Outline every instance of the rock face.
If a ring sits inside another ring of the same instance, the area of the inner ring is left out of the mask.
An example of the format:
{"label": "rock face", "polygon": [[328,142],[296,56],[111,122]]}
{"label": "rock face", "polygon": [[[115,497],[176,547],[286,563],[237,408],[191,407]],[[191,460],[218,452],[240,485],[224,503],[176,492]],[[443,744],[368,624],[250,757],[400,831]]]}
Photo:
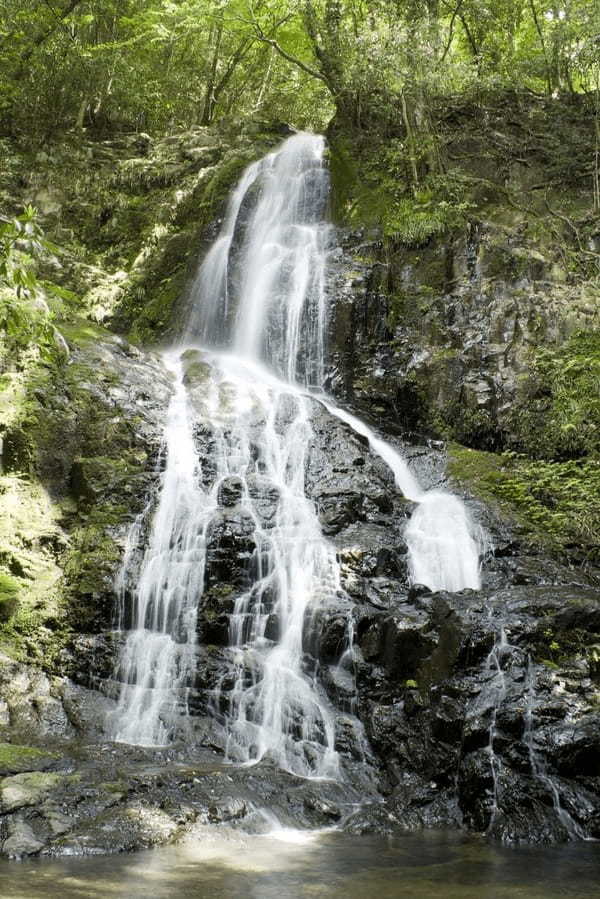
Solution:
{"label": "rock face", "polygon": [[[131,480],[131,470],[116,477],[103,443],[99,457],[81,454],[73,461],[68,481],[82,519],[110,510],[103,532],[118,550],[100,563],[103,575],[73,576],[72,609],[84,603],[89,611],[72,613],[72,631],[50,675],[4,656],[0,663],[0,799],[0,838],[4,854],[15,858],[33,854],[111,852],[158,845],[200,826],[232,826],[251,831],[264,829],[263,807],[294,826],[323,826],[337,820],[354,832],[402,827],[461,826],[509,842],[551,841],[600,835],[600,793],[597,647],[600,643],[600,598],[591,580],[527,548],[492,514],[471,501],[471,512],[489,533],[491,548],[484,562],[484,583],[481,592],[435,593],[408,582],[403,528],[413,508],[396,489],[390,472],[364,441],[314,400],[312,442],[305,479],[324,531],[338,551],[342,590],[334,602],[315,610],[305,634],[305,653],[336,709],[336,747],[342,759],[345,782],[314,785],[277,770],[267,762],[246,770],[222,765],[222,738],[214,718],[214,689],[233,675],[227,649],[234,598],[252,576],[253,533],[239,506],[240,486],[234,478],[223,481],[208,539],[206,589],[199,604],[197,658],[186,739],[167,750],[140,750],[108,742],[106,730],[115,697],[114,583],[128,526],[158,484],[162,420],[170,385],[157,361],[111,342],[85,351],[109,364],[116,377],[98,401],[134,421],[135,446],[146,448],[139,474]],[[401,445],[425,487],[444,487],[444,455],[440,447]],[[266,528],[278,498],[259,478],[252,487]],[[212,435],[205,429],[197,433],[197,447],[210,465]],[[347,659],[348,634],[353,634],[352,663]],[[94,553],[81,557],[84,567],[92,563]]]}
{"label": "rock face", "polygon": [[519,407],[544,407],[544,400],[526,380],[534,353],[544,347],[556,347],[576,332],[600,326],[600,298],[594,282],[567,285],[565,273],[555,264],[552,254],[542,255],[534,242],[520,237],[519,227],[503,228],[487,223],[446,241],[437,240],[417,249],[402,248],[391,254],[384,254],[380,236],[360,230],[344,232],[332,265],[330,330],[332,346],[329,386],[336,394],[382,422],[393,420],[400,429],[429,433],[441,430],[460,442],[491,449],[517,443],[522,439],[515,416]]}
{"label": "rock face", "polygon": [[[70,513],[60,523],[65,553],[71,634],[56,659],[52,676],[3,656],[0,672],[0,721],[6,749],[0,784],[3,852],[13,858],[45,851],[86,852],[136,848],[174,839],[196,820],[254,828],[256,807],[272,802],[283,819],[310,826],[349,814],[348,801],[385,796],[386,819],[367,810],[349,816],[350,829],[460,825],[508,841],[546,841],[600,835],[597,647],[600,643],[600,601],[591,581],[542,556],[533,556],[504,525],[476,504],[471,510],[490,534],[492,550],[484,562],[484,587],[480,593],[436,594],[408,582],[404,527],[413,507],[396,490],[391,473],[365,442],[315,400],[312,413],[313,437],[306,473],[307,492],[315,504],[323,531],[338,549],[343,591],[334,603],[316,610],[305,636],[306,650],[337,712],[336,739],[348,783],[342,788],[331,784],[315,806],[309,783],[291,778],[297,798],[274,798],[283,775],[266,764],[256,770],[257,795],[246,774],[220,765],[221,738],[211,716],[214,688],[231,677],[229,619],[236,594],[248,583],[254,550],[253,528],[240,511],[240,486],[234,478],[223,481],[208,538],[206,588],[199,605],[196,675],[189,699],[192,722],[189,740],[169,753],[134,751],[107,743],[105,730],[115,698],[114,585],[128,527],[158,486],[163,419],[170,392],[169,380],[158,361],[116,340],[97,340],[74,350],[81,377],[74,407],[60,413],[81,422],[90,395],[98,424],[81,438],[42,443],[35,464],[57,498],[70,496]],[[444,457],[440,448],[403,446],[425,487],[444,487]],[[259,478],[252,487],[265,528],[272,518],[278,497]],[[201,764],[215,769],[189,806],[186,783],[196,784],[197,774],[182,776],[176,764]],[[205,466],[211,464],[211,433],[205,428],[196,435]],[[57,417],[61,398],[39,394],[50,417]],[[172,767],[160,784],[149,768],[159,759]],[[339,668],[351,632],[354,636],[353,665]],[[117,789],[109,767],[129,758]],[[217,801],[211,792],[224,776],[232,789]],[[93,369],[112,372],[102,383]]]}

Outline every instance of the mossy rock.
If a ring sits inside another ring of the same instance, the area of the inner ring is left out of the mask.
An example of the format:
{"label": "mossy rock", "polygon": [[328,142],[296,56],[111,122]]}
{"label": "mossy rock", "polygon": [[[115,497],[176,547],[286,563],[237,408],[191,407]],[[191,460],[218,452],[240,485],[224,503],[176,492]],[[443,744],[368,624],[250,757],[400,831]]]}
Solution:
{"label": "mossy rock", "polygon": [[20,588],[19,582],[9,575],[0,572],[0,622],[8,621],[12,617],[16,611],[18,606],[18,596]]}
{"label": "mossy rock", "polygon": [[113,458],[105,456],[79,457],[74,460],[71,471],[70,483],[73,494],[85,508],[88,504],[97,504],[102,502],[112,504],[116,501],[120,505],[124,496],[133,493],[135,489],[135,481],[141,465],[145,462],[145,457],[141,458],[139,454],[132,458],[132,453],[127,453],[124,458]]}
{"label": "mossy rock", "polygon": [[43,771],[55,764],[61,756],[38,748],[8,743],[0,743],[0,776],[4,776],[28,772]]}
{"label": "mossy rock", "polygon": [[453,443],[449,445],[449,474],[483,501],[495,507],[517,527],[523,535],[542,548],[560,556],[597,564],[600,557],[600,533],[598,529],[600,518],[600,461],[583,459],[564,462],[537,461],[514,453],[495,453],[476,450]]}
{"label": "mossy rock", "polygon": [[74,780],[76,776],[69,776],[47,772],[35,771],[15,774],[0,781],[0,813],[6,813],[27,807],[36,806],[57,788]]}
{"label": "mossy rock", "polygon": [[189,349],[183,353],[181,359],[183,363],[184,371],[184,382],[186,386],[192,389],[196,387],[205,385],[211,373],[211,366],[205,359],[203,354],[200,350]]}

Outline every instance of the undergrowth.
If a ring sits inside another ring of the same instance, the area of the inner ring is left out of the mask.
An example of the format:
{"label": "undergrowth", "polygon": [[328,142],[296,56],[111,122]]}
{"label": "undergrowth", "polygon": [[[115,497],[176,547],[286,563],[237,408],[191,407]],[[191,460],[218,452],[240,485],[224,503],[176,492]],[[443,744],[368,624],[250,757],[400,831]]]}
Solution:
{"label": "undergrowth", "polygon": [[579,331],[558,348],[543,348],[536,351],[529,373],[523,387],[521,399],[513,414],[511,423],[517,436],[515,443],[517,448],[536,458],[565,459],[589,455],[595,457],[600,456],[600,331]]}
{"label": "undergrowth", "polygon": [[535,460],[513,452],[498,454],[466,448],[457,444],[451,444],[449,472],[457,480],[470,486],[485,501],[496,501],[504,512],[511,514],[519,523],[522,531],[537,542],[555,550],[577,555],[597,563],[600,559],[600,459],[574,459],[566,461]]}

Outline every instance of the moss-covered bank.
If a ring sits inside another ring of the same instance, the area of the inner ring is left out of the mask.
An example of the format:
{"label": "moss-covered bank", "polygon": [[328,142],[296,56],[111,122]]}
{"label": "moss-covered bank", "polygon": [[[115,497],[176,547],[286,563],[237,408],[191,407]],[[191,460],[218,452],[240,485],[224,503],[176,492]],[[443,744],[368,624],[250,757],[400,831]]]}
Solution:
{"label": "moss-covered bank", "polygon": [[69,133],[33,153],[27,145],[5,140],[0,147],[5,164],[0,173],[0,204],[15,215],[27,203],[37,208],[46,233],[63,251],[47,264],[46,276],[60,282],[66,300],[80,314],[144,343],[165,341],[171,332],[174,302],[181,296],[204,247],[208,229],[223,211],[230,188],[246,165],[263,154],[281,138],[279,126],[245,125],[243,129],[222,131],[201,126],[154,140],[148,134],[123,134],[108,140],[91,139],[79,133]]}

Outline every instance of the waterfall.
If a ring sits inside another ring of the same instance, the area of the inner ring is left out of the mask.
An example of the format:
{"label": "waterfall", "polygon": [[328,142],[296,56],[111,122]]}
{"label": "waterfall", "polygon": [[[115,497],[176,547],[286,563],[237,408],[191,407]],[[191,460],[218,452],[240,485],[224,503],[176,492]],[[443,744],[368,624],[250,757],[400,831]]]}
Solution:
{"label": "waterfall", "polygon": [[324,403],[330,413],[349,425],[354,431],[367,439],[371,448],[388,466],[393,473],[396,485],[406,498],[418,503],[405,532],[411,581],[425,585],[434,591],[445,590],[456,592],[466,588],[478,590],[481,585],[479,558],[483,545],[465,506],[458,498],[442,490],[423,491],[403,458],[390,444],[380,438],[363,422],[355,416],[329,402]]}
{"label": "waterfall", "polygon": [[[122,684],[115,720],[114,735],[116,740],[139,745],[163,745],[173,736],[170,724],[175,706],[185,703],[185,689],[193,668],[197,602],[203,586],[207,500],[198,485],[198,460],[193,441],[187,396],[182,378],[181,364],[177,358],[165,355],[165,361],[175,376],[175,389],[168,411],[166,427],[166,463],[158,503],[137,583],[134,588],[133,619],[120,657],[117,678]],[[132,564],[133,549],[140,539],[140,519],[134,523],[120,578],[121,591],[125,589],[128,570]],[[127,613],[126,604],[121,602],[121,630]]]}
{"label": "waterfall", "polygon": [[[321,393],[326,337],[326,263],[333,233],[325,218],[329,186],[323,137],[299,133],[247,169],[232,194],[220,233],[203,261],[194,283],[183,344],[165,356],[176,380],[165,429],[166,465],[148,542],[133,595],[134,613],[126,633],[117,676],[123,683],[114,727],[117,740],[158,746],[174,735],[173,708],[186,715],[186,686],[192,678],[197,607],[205,586],[207,544],[224,505],[223,490],[235,483],[234,514],[248,524],[252,541],[247,580],[237,591],[229,628],[229,668],[213,692],[212,712],[222,732],[226,757],[233,762],[249,764],[268,757],[287,770],[304,777],[334,778],[339,775],[334,712],[305,649],[314,607],[332,602],[342,593],[336,552],[321,530],[315,507],[305,493],[305,470],[312,439],[311,413],[316,401],[368,439],[372,448],[392,468],[399,490],[419,504],[407,531],[412,577],[436,590],[479,586],[478,551],[466,510],[458,499],[440,491],[424,493],[397,452],[353,416],[330,403]],[[210,457],[203,471],[195,438],[197,428],[211,434]],[[132,553],[124,559],[123,584],[136,578]]]}
{"label": "waterfall", "polygon": [[326,256],[331,238],[331,228],[324,219],[329,189],[328,173],[323,161],[325,142],[321,136],[298,134],[286,141],[280,149],[248,167],[231,197],[221,231],[201,266],[191,292],[192,303],[185,335],[186,341],[230,350],[238,357],[262,362],[288,382],[320,387],[323,379]]}

